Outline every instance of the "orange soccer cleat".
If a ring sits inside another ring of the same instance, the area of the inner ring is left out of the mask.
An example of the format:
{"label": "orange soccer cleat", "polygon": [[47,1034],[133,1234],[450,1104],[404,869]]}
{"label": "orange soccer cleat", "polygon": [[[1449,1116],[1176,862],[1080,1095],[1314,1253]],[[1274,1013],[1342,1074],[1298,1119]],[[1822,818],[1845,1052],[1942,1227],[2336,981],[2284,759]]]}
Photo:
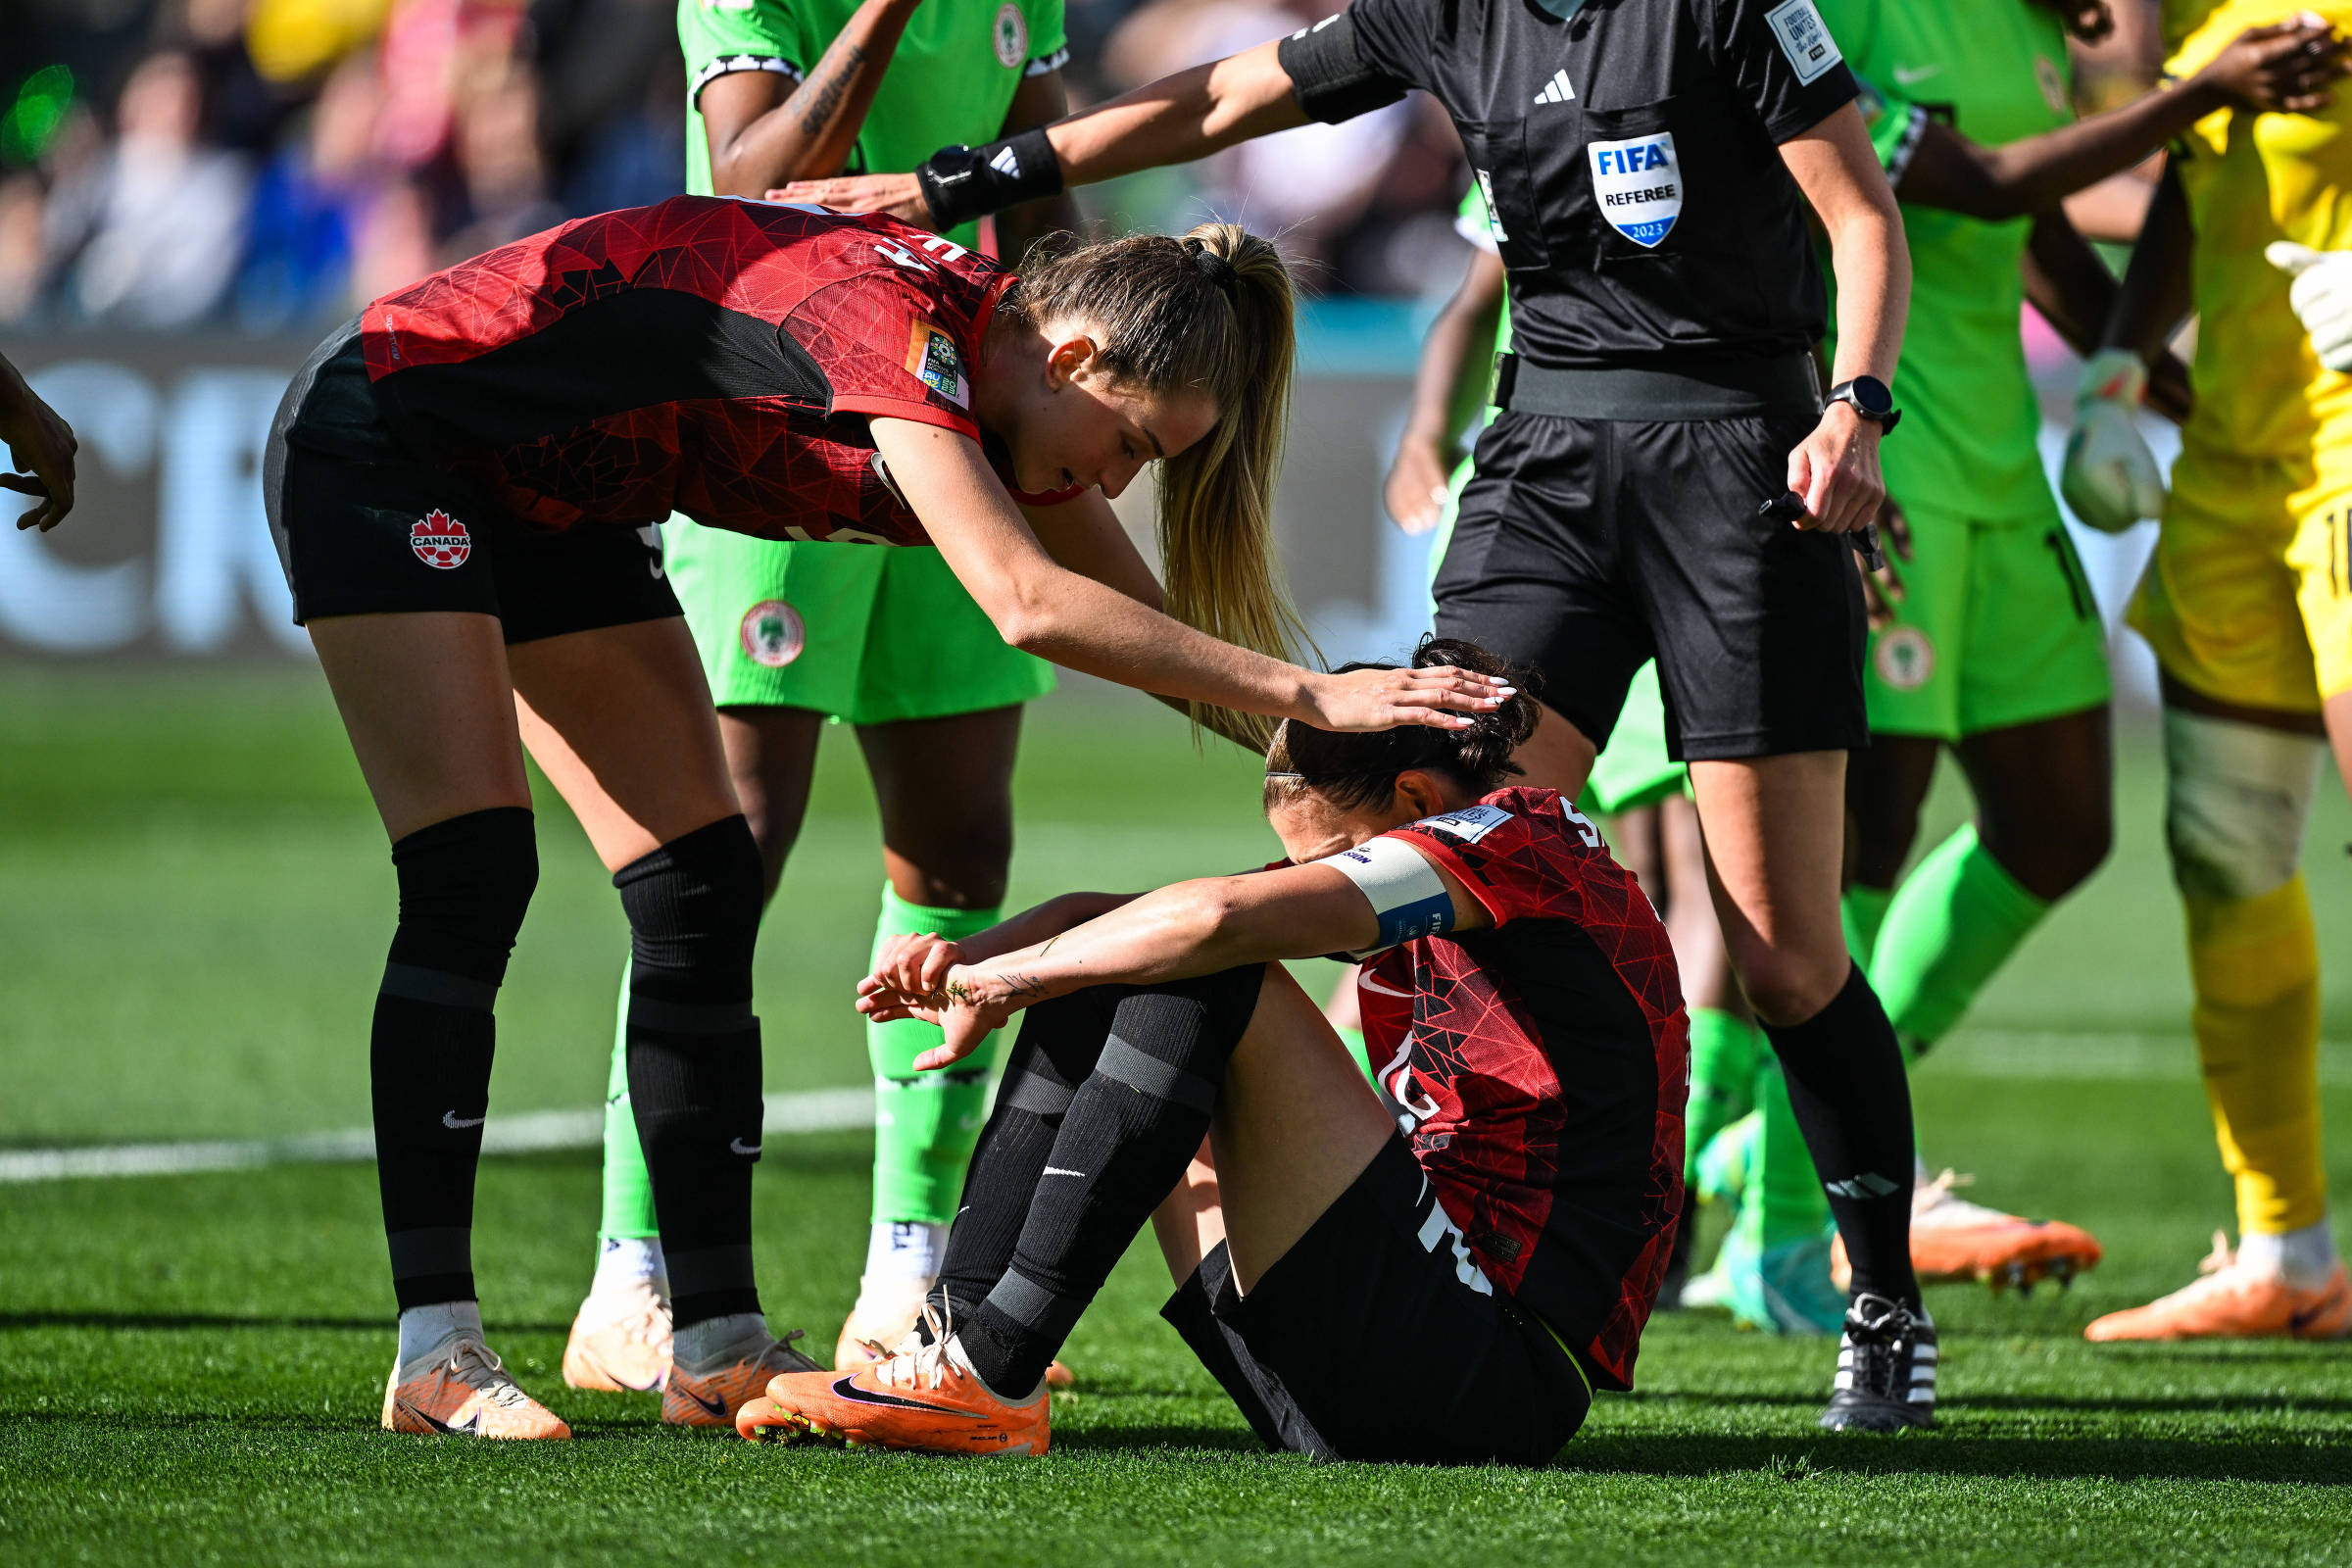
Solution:
{"label": "orange soccer cleat", "polygon": [[508,1377],[499,1358],[478,1338],[458,1334],[405,1366],[397,1366],[387,1383],[381,1425],[387,1430],[399,1433],[456,1435],[492,1439],[569,1439],[568,1425],[524,1393]]}
{"label": "orange soccer cleat", "polygon": [[575,1389],[614,1392],[651,1391],[662,1387],[670,1370],[672,1330],[669,1304],[646,1282],[634,1282],[625,1287],[592,1292],[582,1302],[571,1329],[562,1367],[564,1383]]}
{"label": "orange soccer cleat", "polygon": [[2083,1332],[2093,1342],[2165,1341],[2216,1338],[2283,1338],[2334,1340],[2352,1333],[2352,1282],[2340,1260],[2323,1287],[2300,1290],[2275,1274],[2243,1267],[2228,1246],[2225,1233],[2216,1232],[2213,1252],[2200,1265],[2200,1280],[2145,1305],[2108,1314],[2092,1321]]}
{"label": "orange soccer cleat", "polygon": [[758,1398],[773,1378],[817,1371],[815,1363],[792,1346],[802,1336],[798,1329],[745,1356],[701,1374],[691,1374],[673,1364],[663,1389],[662,1421],[669,1424],[703,1427],[725,1427],[734,1423],[738,1412],[749,1402]]}
{"label": "orange soccer cleat", "polygon": [[1050,1446],[1050,1396],[1042,1385],[1023,1400],[1004,1401],[967,1366],[953,1339],[935,1331],[933,1342],[851,1371],[782,1375],[769,1384],[765,1397],[747,1404],[735,1419],[738,1433],[753,1442],[824,1443],[952,1454],[1043,1455]]}
{"label": "orange soccer cleat", "polygon": [[[2102,1260],[2103,1249],[2088,1232],[2068,1223],[2016,1216],[1957,1198],[1952,1190],[1974,1180],[1948,1169],[1915,1187],[1909,1248],[1915,1273],[1922,1284],[1982,1280],[1996,1291],[2013,1286],[2025,1294],[2046,1277],[2065,1285]],[[1832,1243],[1832,1277],[1841,1292],[1849,1287],[1850,1269],[1841,1238]]]}
{"label": "orange soccer cleat", "polygon": [[[835,1370],[850,1371],[889,1358],[895,1347],[905,1347],[925,1305],[932,1282],[916,1280],[874,1286],[869,1277],[861,1278],[859,1295],[838,1336],[833,1360]],[[1047,1387],[1058,1390],[1072,1387],[1075,1380],[1070,1370],[1056,1359],[1046,1370]]]}

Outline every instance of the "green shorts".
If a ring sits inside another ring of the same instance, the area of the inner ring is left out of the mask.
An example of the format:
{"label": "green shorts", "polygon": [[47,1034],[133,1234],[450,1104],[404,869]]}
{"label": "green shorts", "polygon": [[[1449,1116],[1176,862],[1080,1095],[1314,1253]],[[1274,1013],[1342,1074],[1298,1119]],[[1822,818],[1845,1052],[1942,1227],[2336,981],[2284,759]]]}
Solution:
{"label": "green shorts", "polygon": [[1873,732],[1952,740],[2090,709],[2108,702],[2111,693],[2104,621],[2073,547],[2054,512],[2041,518],[1988,524],[1926,509],[1908,509],[1913,559],[1895,564],[1905,591],[1892,624],[1871,635],[1864,683]]}
{"label": "green shorts", "polygon": [[[1608,814],[1648,807],[1685,786],[1687,768],[1667,756],[1662,697],[1654,661],[1644,663],[1632,681],[1609,743],[1594,761],[1580,807]],[[1457,514],[1459,497],[1473,470],[1473,459],[1464,458],[1449,477],[1447,496],[1432,537],[1429,571],[1432,582],[1444,559]]]}
{"label": "green shorts", "polygon": [[1054,689],[1052,664],[1006,645],[933,548],[763,541],[673,517],[663,528],[666,570],[695,639],[717,707],[787,707],[813,710],[855,724],[873,724],[979,711],[1027,702]]}

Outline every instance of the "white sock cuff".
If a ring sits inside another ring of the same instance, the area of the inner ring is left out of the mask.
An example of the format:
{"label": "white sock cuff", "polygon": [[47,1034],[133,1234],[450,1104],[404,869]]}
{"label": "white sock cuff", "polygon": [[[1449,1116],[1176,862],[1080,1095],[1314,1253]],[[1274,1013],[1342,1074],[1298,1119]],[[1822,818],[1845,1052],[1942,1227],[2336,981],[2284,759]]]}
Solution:
{"label": "white sock cuff", "polygon": [[451,1338],[462,1335],[481,1341],[483,1334],[478,1301],[464,1300],[416,1306],[404,1310],[399,1314],[399,1363],[404,1367],[437,1348]]}
{"label": "white sock cuff", "polygon": [[872,1224],[863,1274],[869,1281],[922,1280],[926,1286],[937,1277],[943,1264],[950,1225],[916,1221],[877,1221]]}
{"label": "white sock cuff", "polygon": [[2249,1271],[2282,1277],[2296,1289],[2316,1289],[2326,1284],[2337,1263],[2337,1253],[2328,1220],[2323,1220],[2283,1233],[2247,1232],[2241,1236],[2237,1251],[2238,1264]]}

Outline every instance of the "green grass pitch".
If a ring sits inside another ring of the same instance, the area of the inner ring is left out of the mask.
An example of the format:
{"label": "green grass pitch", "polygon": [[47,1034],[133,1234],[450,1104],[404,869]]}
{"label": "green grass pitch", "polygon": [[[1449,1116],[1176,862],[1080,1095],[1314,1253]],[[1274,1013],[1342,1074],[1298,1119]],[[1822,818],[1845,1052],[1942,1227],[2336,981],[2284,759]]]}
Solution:
{"label": "green grass pitch", "polygon": [[[486,1161],[476,1245],[492,1340],[581,1441],[529,1447],[396,1439],[375,1430],[391,1317],[370,1168],[353,1165],[0,1187],[0,1560],[15,1562],[740,1561],[785,1563],[1953,1563],[2352,1562],[2352,1346],[2088,1347],[2087,1318],[2180,1284],[2229,1210],[2193,1068],[2176,915],[2160,858],[2148,746],[2127,735],[2117,860],[2051,924],[1915,1080],[1926,1154],[1982,1176],[1972,1197],[2084,1222],[2106,1242],[2109,1260],[2069,1294],[1930,1293],[1947,1347],[1940,1429],[1898,1439],[1831,1439],[1813,1428],[1835,1352],[1677,1314],[1653,1320],[1632,1396],[1603,1397],[1585,1431],[1545,1472],[1320,1466],[1258,1452],[1239,1418],[1154,1315],[1166,1284],[1154,1255],[1131,1254],[1067,1349],[1082,1388],[1057,1402],[1051,1458],[991,1462],[754,1449],[726,1436],[664,1431],[651,1396],[571,1394],[554,1370],[589,1265],[597,1172],[589,1152]],[[379,835],[316,677],[301,672],[64,672],[0,668],[0,1147],[293,1135],[366,1124],[366,1013],[390,922],[391,880]],[[1231,868],[1267,858],[1247,759],[1191,752],[1175,720],[1133,700],[1088,694],[1040,706],[1025,750],[1015,899]],[[851,746],[830,744],[804,845],[763,939],[760,977],[771,1092],[858,1083],[865,1066],[848,1001],[878,887],[871,814]],[[494,1111],[587,1107],[600,1098],[624,929],[604,876],[559,805],[543,797],[543,880],[503,1003]],[[771,1318],[828,1344],[861,1262],[868,1142],[858,1134],[770,1139],[759,1179],[759,1264]],[[2308,856],[2327,954],[2352,952],[2351,809],[2330,790]],[[2327,1116],[2352,1116],[2352,1020],[2338,966],[2328,1011]],[[1410,1375],[1406,1347],[1365,1378]],[[2352,1191],[2352,1156],[2337,1154],[2333,1190]]]}

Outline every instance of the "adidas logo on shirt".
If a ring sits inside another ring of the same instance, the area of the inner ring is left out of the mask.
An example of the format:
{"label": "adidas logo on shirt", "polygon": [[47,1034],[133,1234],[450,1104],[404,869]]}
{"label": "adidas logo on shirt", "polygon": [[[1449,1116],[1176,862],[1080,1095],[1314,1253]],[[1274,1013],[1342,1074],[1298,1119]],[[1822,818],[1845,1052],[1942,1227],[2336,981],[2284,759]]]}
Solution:
{"label": "adidas logo on shirt", "polygon": [[1574,100],[1576,96],[1564,68],[1556,71],[1549,83],[1532,100],[1537,105],[1565,103]]}
{"label": "adidas logo on shirt", "polygon": [[1000,149],[990,161],[990,167],[1000,172],[1009,177],[1018,177],[1020,173],[1020,166],[1012,150],[1008,145]]}

